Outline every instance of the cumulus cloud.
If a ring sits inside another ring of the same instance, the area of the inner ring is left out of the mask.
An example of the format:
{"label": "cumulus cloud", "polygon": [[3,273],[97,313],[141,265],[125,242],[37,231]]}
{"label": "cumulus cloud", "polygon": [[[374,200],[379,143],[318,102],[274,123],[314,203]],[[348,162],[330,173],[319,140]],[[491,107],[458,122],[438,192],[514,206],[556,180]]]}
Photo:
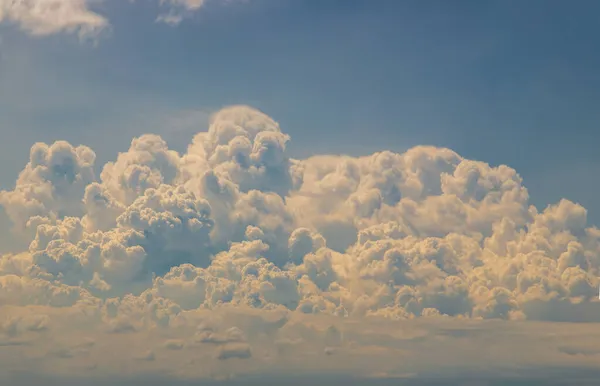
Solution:
{"label": "cumulus cloud", "polygon": [[80,198],[82,193],[95,178],[93,169],[96,155],[91,149],[85,146],[75,147],[62,140],[49,145],[38,143],[32,146],[30,153],[30,161],[20,174],[15,187],[12,191],[0,191],[0,202],[15,225],[22,230],[33,229],[41,223],[48,222],[71,215],[77,216],[81,214],[81,206]]}
{"label": "cumulus cloud", "polygon": [[[246,106],[230,106],[214,114],[207,132],[198,133],[183,155],[169,149],[167,143],[155,134],[134,138],[129,149],[104,166],[99,176],[93,174],[95,155],[91,149],[62,142],[33,145],[30,158],[12,190],[0,192],[0,202],[14,224],[13,232],[29,239],[28,249],[0,257],[0,306],[9,318],[2,324],[3,344],[23,345],[20,352],[27,358],[29,347],[39,346],[48,352],[47,366],[57,372],[56,358],[68,358],[83,368],[113,369],[115,359],[98,356],[112,345],[143,371],[144,362],[162,362],[166,351],[212,364],[200,375],[187,366],[177,367],[182,376],[219,376],[228,372],[230,362],[242,373],[275,361],[292,369],[294,359],[317,371],[324,356],[341,367],[348,358],[390,356],[406,358],[422,335],[446,336],[437,327],[465,322],[475,341],[489,319],[506,329],[533,325],[534,321],[599,322],[600,229],[587,224],[585,208],[565,199],[540,211],[530,204],[528,192],[516,170],[464,158],[449,149],[420,146],[401,154],[385,151],[362,157],[320,155],[302,160],[290,158],[285,147],[291,139],[270,116]],[[392,372],[395,362],[364,362],[365,371]],[[92,338],[98,343],[89,347],[71,340]],[[42,337],[51,330],[57,342]],[[321,359],[309,359],[308,354],[317,352]]]}
{"label": "cumulus cloud", "polygon": [[80,36],[84,36],[97,33],[109,25],[108,20],[103,16],[90,9],[91,0],[0,0],[0,23],[6,21],[17,24],[20,28],[36,36],[49,35],[64,31],[71,32],[77,32]]}
{"label": "cumulus cloud", "polygon": [[[16,25],[21,29],[34,36],[45,36],[63,32],[76,33],[81,37],[97,36],[100,32],[110,27],[110,23],[106,16],[99,13],[93,9],[94,3],[98,3],[103,0],[0,0],[0,23],[5,22]],[[157,21],[172,25],[178,25],[185,18],[195,13],[208,3],[213,1],[217,3],[228,3],[235,0],[156,0],[164,11],[157,17]]]}

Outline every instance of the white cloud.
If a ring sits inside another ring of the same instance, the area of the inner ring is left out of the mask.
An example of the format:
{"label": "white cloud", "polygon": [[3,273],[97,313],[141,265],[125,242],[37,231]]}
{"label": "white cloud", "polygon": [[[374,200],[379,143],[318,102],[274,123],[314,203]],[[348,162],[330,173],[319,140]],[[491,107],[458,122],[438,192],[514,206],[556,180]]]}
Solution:
{"label": "white cloud", "polygon": [[160,3],[168,8],[168,11],[159,15],[157,19],[158,22],[162,22],[171,25],[177,25],[183,21],[184,17],[198,10],[206,4],[208,0],[160,0]]}
{"label": "white cloud", "polygon": [[[345,373],[400,374],[413,369],[449,371],[454,366],[473,366],[516,366],[527,354],[537,358],[534,365],[551,366],[560,362],[590,366],[598,360],[583,337],[571,341],[559,334],[554,340],[542,344],[543,334],[563,328],[549,322],[590,322],[577,328],[582,334],[600,322],[600,302],[597,297],[600,272],[600,230],[587,224],[585,208],[564,199],[540,212],[529,204],[529,194],[516,170],[465,159],[449,149],[419,146],[404,153],[380,152],[367,157],[318,156],[303,160],[289,159],[285,146],[290,139],[270,116],[245,106],[231,106],[213,115],[207,132],[198,133],[184,155],[171,150],[158,135],[145,135],[133,140],[128,151],[106,164],[98,177],[92,173],[95,156],[90,148],[62,143],[33,145],[30,157],[13,190],[0,192],[0,202],[16,225],[14,231],[31,240],[28,250],[0,257],[0,291],[3,343],[25,360],[38,360],[39,371],[57,375],[74,368],[118,375],[119,365],[130,360],[137,372],[163,369],[182,377],[216,377],[257,372],[335,369]],[[480,355],[485,344],[497,347],[488,359]],[[40,362],[37,352],[49,353]]]}
{"label": "white cloud", "polygon": [[89,6],[90,0],[0,0],[0,22],[5,21],[15,23],[22,29],[36,36],[49,35],[64,31],[71,32],[77,32],[82,36],[94,34],[107,27],[109,23],[106,18],[90,10]]}
{"label": "white cloud", "polygon": [[[33,36],[45,36],[63,32],[76,33],[81,37],[94,37],[111,25],[107,17],[93,10],[93,4],[104,0],[0,0],[0,23],[5,22],[14,24]],[[166,10],[155,19],[170,25],[178,25],[186,18],[201,9],[210,0],[155,0]]]}
{"label": "white cloud", "polygon": [[210,3],[223,4],[239,3],[248,0],[160,0],[160,4],[167,10],[159,15],[155,21],[160,22],[170,25],[175,26],[181,23],[185,18],[190,16]]}

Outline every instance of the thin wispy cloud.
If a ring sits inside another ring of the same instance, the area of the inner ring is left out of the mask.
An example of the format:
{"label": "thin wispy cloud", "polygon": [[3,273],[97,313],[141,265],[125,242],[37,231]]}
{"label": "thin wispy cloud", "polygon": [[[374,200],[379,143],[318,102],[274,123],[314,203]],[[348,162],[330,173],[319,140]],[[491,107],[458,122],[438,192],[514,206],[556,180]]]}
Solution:
{"label": "thin wispy cloud", "polygon": [[[15,25],[22,30],[34,36],[46,36],[63,32],[76,33],[81,37],[95,36],[110,27],[110,20],[104,15],[94,9],[97,4],[105,0],[0,0],[0,23],[7,23]],[[183,19],[192,15],[208,3],[218,3],[223,1],[215,0],[156,0],[165,11],[158,15],[156,20],[174,26],[180,24]]]}
{"label": "thin wispy cloud", "polygon": [[185,16],[189,15],[197,11],[206,4],[207,0],[160,0],[160,4],[170,9],[166,12],[161,14],[157,17],[157,21],[172,25],[178,25],[183,20]]}
{"label": "thin wispy cloud", "polygon": [[163,8],[167,8],[167,11],[163,12],[157,17],[156,21],[170,25],[175,26],[181,23],[185,18],[190,17],[196,12],[200,10],[203,7],[209,4],[213,4],[228,5],[238,3],[246,2],[249,0],[159,0]]}

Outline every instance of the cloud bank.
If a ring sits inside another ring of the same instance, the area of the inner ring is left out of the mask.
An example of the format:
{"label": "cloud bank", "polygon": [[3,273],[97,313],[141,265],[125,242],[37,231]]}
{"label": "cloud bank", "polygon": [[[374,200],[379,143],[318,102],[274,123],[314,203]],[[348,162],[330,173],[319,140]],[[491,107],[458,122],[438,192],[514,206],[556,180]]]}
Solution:
{"label": "cloud bank", "polygon": [[[290,139],[272,118],[248,106],[231,106],[213,115],[208,131],[198,133],[183,155],[169,149],[166,142],[156,135],[145,135],[132,140],[129,150],[103,166],[99,175],[95,175],[95,154],[91,148],[60,142],[32,145],[29,162],[21,172],[13,190],[0,192],[0,203],[13,223],[15,235],[28,241],[28,248],[0,257],[0,314],[5,319],[0,330],[0,363],[14,370],[35,364],[36,371],[120,373],[124,362],[140,373],[161,370],[182,377],[221,377],[276,369],[301,372],[305,369],[395,375],[432,370],[449,371],[469,365],[534,363],[553,367],[556,363],[598,366],[600,355],[590,342],[600,342],[596,324],[578,328],[578,334],[569,335],[570,328],[541,322],[600,322],[598,293],[600,260],[600,229],[587,224],[585,208],[566,199],[539,211],[529,203],[529,194],[516,170],[463,158],[450,149],[420,146],[401,154],[385,151],[362,157],[322,155],[300,160],[289,158],[286,147]],[[485,356],[481,357],[481,347],[496,347]]]}

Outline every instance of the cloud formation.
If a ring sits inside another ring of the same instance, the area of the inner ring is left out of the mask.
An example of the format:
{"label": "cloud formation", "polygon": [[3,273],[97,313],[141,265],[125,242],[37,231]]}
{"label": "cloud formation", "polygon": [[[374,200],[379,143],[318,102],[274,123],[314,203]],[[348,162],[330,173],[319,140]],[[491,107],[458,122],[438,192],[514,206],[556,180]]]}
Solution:
{"label": "cloud formation", "polygon": [[183,19],[192,15],[203,7],[210,3],[229,4],[243,2],[248,0],[160,0],[161,7],[168,9],[159,15],[156,21],[175,26],[181,23]]}
{"label": "cloud formation", "polygon": [[165,23],[171,25],[176,25],[180,23],[186,15],[188,15],[198,10],[206,4],[207,0],[160,0],[160,4],[168,8],[168,11],[159,15],[157,21]]}
{"label": "cloud formation", "polygon": [[89,6],[90,0],[0,0],[0,23],[4,21],[16,24],[22,29],[35,36],[40,36],[54,34],[60,32],[77,32],[81,36],[94,34],[107,27],[109,23],[105,17],[91,10]]}
{"label": "cloud formation", "polygon": [[[0,202],[13,223],[15,233],[30,240],[28,249],[0,257],[0,313],[5,317],[3,347],[15,347],[27,359],[41,348],[48,351],[42,370],[60,371],[66,359],[83,369],[116,368],[117,358],[103,356],[110,349],[128,357],[142,372],[163,357],[163,351],[194,353],[191,360],[211,364],[199,374],[178,365],[177,370],[192,376],[221,376],[233,366],[237,372],[250,372],[274,361],[290,368],[295,359],[312,369],[321,367],[305,353],[317,351],[341,366],[352,358],[403,356],[431,339],[439,340],[441,325],[475,326],[466,333],[477,342],[487,319],[504,320],[499,330],[535,325],[532,321],[600,322],[598,294],[600,259],[600,229],[587,224],[585,208],[565,199],[540,211],[530,205],[528,192],[516,171],[503,165],[497,167],[464,158],[449,149],[420,146],[401,154],[385,151],[362,157],[322,155],[300,160],[289,158],[286,147],[290,139],[270,116],[246,106],[231,106],[213,115],[208,131],[198,133],[184,154],[177,154],[157,135],[144,135],[132,141],[129,150],[104,166],[98,177],[94,174],[95,154],[90,148],[61,142],[34,145],[13,190],[0,192]],[[357,365],[374,372],[395,372],[397,363],[389,360],[377,365],[368,361]],[[562,347],[556,358],[581,352],[591,363],[599,359],[584,348]],[[462,332],[447,331],[455,342]]]}
{"label": "cloud formation", "polygon": [[[6,22],[16,25],[21,29],[34,36],[46,36],[62,32],[77,33],[81,38],[95,36],[110,26],[109,18],[92,9],[94,4],[104,0],[0,0],[0,23]],[[210,2],[226,3],[234,0],[156,0],[162,10],[156,20],[171,25],[178,25],[185,18],[193,14]]]}

